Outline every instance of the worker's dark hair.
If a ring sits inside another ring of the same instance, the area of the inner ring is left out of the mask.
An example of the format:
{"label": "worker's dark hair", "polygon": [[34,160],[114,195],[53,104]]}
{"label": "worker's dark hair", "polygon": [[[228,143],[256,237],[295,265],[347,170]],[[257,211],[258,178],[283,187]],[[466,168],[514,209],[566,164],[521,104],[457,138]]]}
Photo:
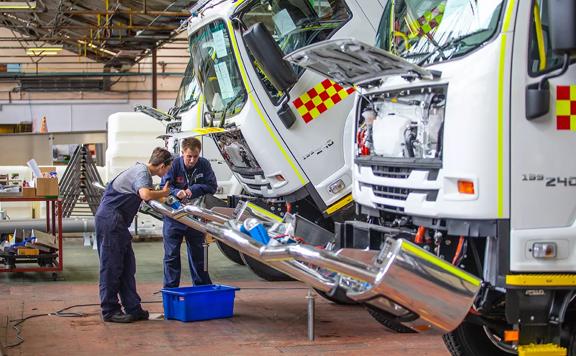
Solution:
{"label": "worker's dark hair", "polygon": [[182,151],[184,151],[187,149],[196,150],[201,150],[202,146],[202,144],[200,140],[195,137],[189,137],[182,140],[181,147]]}
{"label": "worker's dark hair", "polygon": [[149,164],[156,166],[158,166],[163,163],[166,167],[167,166],[171,164],[173,160],[173,156],[169,151],[165,149],[160,147],[156,147],[153,151],[151,156],[149,160]]}

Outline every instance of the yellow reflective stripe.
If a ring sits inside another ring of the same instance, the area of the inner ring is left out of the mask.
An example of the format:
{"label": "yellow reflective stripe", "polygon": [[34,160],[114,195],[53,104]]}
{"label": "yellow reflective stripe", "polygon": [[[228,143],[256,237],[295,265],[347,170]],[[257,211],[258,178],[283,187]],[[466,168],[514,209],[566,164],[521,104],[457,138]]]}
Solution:
{"label": "yellow reflective stripe", "polygon": [[536,32],[537,43],[540,62],[539,65],[539,70],[543,72],[546,68],[547,64],[546,52],[544,43],[543,30],[540,15],[540,11],[539,6],[537,0],[534,3],[533,13]]}
{"label": "yellow reflective stripe", "polygon": [[202,107],[204,98],[203,95],[200,95],[197,103],[198,107],[197,114],[197,127],[199,128],[203,127],[201,118],[202,114]]}
{"label": "yellow reflective stripe", "polygon": [[234,7],[237,7],[242,4],[245,0],[238,0],[234,3]]}
{"label": "yellow reflective stripe", "polygon": [[475,286],[480,286],[481,282],[479,279],[465,272],[443,260],[408,242],[404,242],[402,245],[402,249],[406,250],[420,258],[425,260],[464,280]]}
{"label": "yellow reflective stripe", "polygon": [[334,204],[332,205],[327,209],[325,211],[326,214],[330,215],[335,212],[339,210],[353,201],[353,199],[352,194],[349,194]]}
{"label": "yellow reflective stripe", "polygon": [[500,54],[499,72],[498,93],[498,112],[497,135],[497,218],[503,218],[504,216],[504,151],[504,79],[505,65],[506,45],[507,35],[503,33]]}
{"label": "yellow reflective stripe", "polygon": [[503,28],[502,32],[507,32],[509,27],[512,15],[512,11],[514,7],[514,4],[515,0],[509,0],[508,7],[506,11],[504,25],[503,23]]}
{"label": "yellow reflective stripe", "polygon": [[506,11],[505,20],[503,25],[501,47],[500,49],[498,91],[498,112],[497,135],[497,218],[504,218],[504,101],[505,91],[504,87],[506,60],[507,31],[509,27],[513,9],[514,7],[514,0],[510,0]]}
{"label": "yellow reflective stripe", "polygon": [[276,221],[281,222],[284,220],[280,217],[256,205],[252,203],[248,202],[246,206],[258,213]]}
{"label": "yellow reflective stripe", "polygon": [[572,286],[576,286],[576,274],[521,274],[517,275],[506,275],[506,284],[510,286],[518,286],[541,287],[551,287]]}
{"label": "yellow reflective stripe", "polygon": [[532,356],[530,355],[539,356],[567,356],[567,349],[558,345],[549,343],[551,344],[536,344],[524,345],[518,346],[518,356]]}
{"label": "yellow reflective stripe", "polygon": [[[392,33],[393,35],[394,31],[394,14],[395,4],[395,0],[392,0],[391,3],[390,20],[389,18],[390,24],[390,38],[393,39]],[[390,52],[394,53],[396,52],[392,52],[393,46],[393,40],[390,40],[389,46],[389,50]]]}
{"label": "yellow reflective stripe", "polygon": [[260,108],[252,94],[248,80],[247,75],[244,68],[243,62],[240,55],[235,37],[234,30],[230,21],[228,21],[227,24],[230,35],[233,48],[238,64],[243,81],[249,97],[263,124],[275,143],[285,159],[293,170],[302,185],[306,185],[306,181],[295,165],[277,137],[274,134],[272,129],[269,124],[264,117],[263,113],[261,112]]}

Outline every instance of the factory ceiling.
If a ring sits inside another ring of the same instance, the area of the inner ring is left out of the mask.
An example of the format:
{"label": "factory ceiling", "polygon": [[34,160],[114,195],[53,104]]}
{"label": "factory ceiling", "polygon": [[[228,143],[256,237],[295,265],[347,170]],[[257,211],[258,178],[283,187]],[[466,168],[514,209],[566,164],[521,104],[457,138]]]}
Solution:
{"label": "factory ceiling", "polygon": [[64,49],[102,64],[106,67],[122,71],[126,70],[150,54],[151,50],[170,42],[181,41],[185,47],[185,38],[174,38],[191,12],[187,10],[197,1],[193,0],[52,0],[21,1],[1,0],[0,5],[0,26],[9,30],[13,36],[0,37],[0,51],[3,47],[2,42],[10,43],[12,47],[17,40],[17,46],[25,50],[26,56],[39,57],[47,56]]}

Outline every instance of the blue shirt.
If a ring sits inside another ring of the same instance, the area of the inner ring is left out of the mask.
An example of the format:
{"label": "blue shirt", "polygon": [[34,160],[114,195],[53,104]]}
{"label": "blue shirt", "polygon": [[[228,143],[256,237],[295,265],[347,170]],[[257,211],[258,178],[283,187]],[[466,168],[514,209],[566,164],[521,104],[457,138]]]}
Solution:
{"label": "blue shirt", "polygon": [[[208,160],[200,156],[194,167],[186,168],[182,156],[174,160],[168,173],[162,179],[161,184],[162,188],[168,180],[170,183],[170,189],[171,195],[177,196],[178,191],[189,189],[192,193],[192,200],[207,194],[214,194],[217,189],[217,179]],[[170,218],[164,218],[164,222],[175,222]]]}

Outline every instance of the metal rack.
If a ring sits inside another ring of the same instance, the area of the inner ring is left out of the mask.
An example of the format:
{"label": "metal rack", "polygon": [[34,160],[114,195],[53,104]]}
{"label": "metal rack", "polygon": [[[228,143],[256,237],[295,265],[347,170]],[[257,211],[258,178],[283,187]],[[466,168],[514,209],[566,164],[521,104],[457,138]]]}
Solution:
{"label": "metal rack", "polygon": [[80,145],[73,154],[66,170],[59,184],[60,194],[63,200],[63,217],[67,218],[73,215],[75,208],[78,210],[76,215],[87,216],[94,216],[100,203],[103,193],[94,186],[94,182],[102,186],[103,182],[98,172],[95,164],[88,149],[87,145]]}
{"label": "metal rack", "polygon": [[32,198],[14,197],[0,197],[0,202],[20,202],[24,201],[31,202],[38,201],[46,203],[46,232],[51,234],[57,237],[58,250],[55,254],[46,254],[51,256],[46,256],[51,261],[57,259],[57,265],[33,267],[18,267],[18,264],[43,263],[41,255],[35,256],[8,256],[2,251],[0,255],[3,259],[14,259],[13,264],[5,265],[5,269],[0,267],[0,272],[52,272],[53,279],[57,279],[57,272],[63,271],[63,257],[62,234],[62,200],[58,198],[30,197]]}

